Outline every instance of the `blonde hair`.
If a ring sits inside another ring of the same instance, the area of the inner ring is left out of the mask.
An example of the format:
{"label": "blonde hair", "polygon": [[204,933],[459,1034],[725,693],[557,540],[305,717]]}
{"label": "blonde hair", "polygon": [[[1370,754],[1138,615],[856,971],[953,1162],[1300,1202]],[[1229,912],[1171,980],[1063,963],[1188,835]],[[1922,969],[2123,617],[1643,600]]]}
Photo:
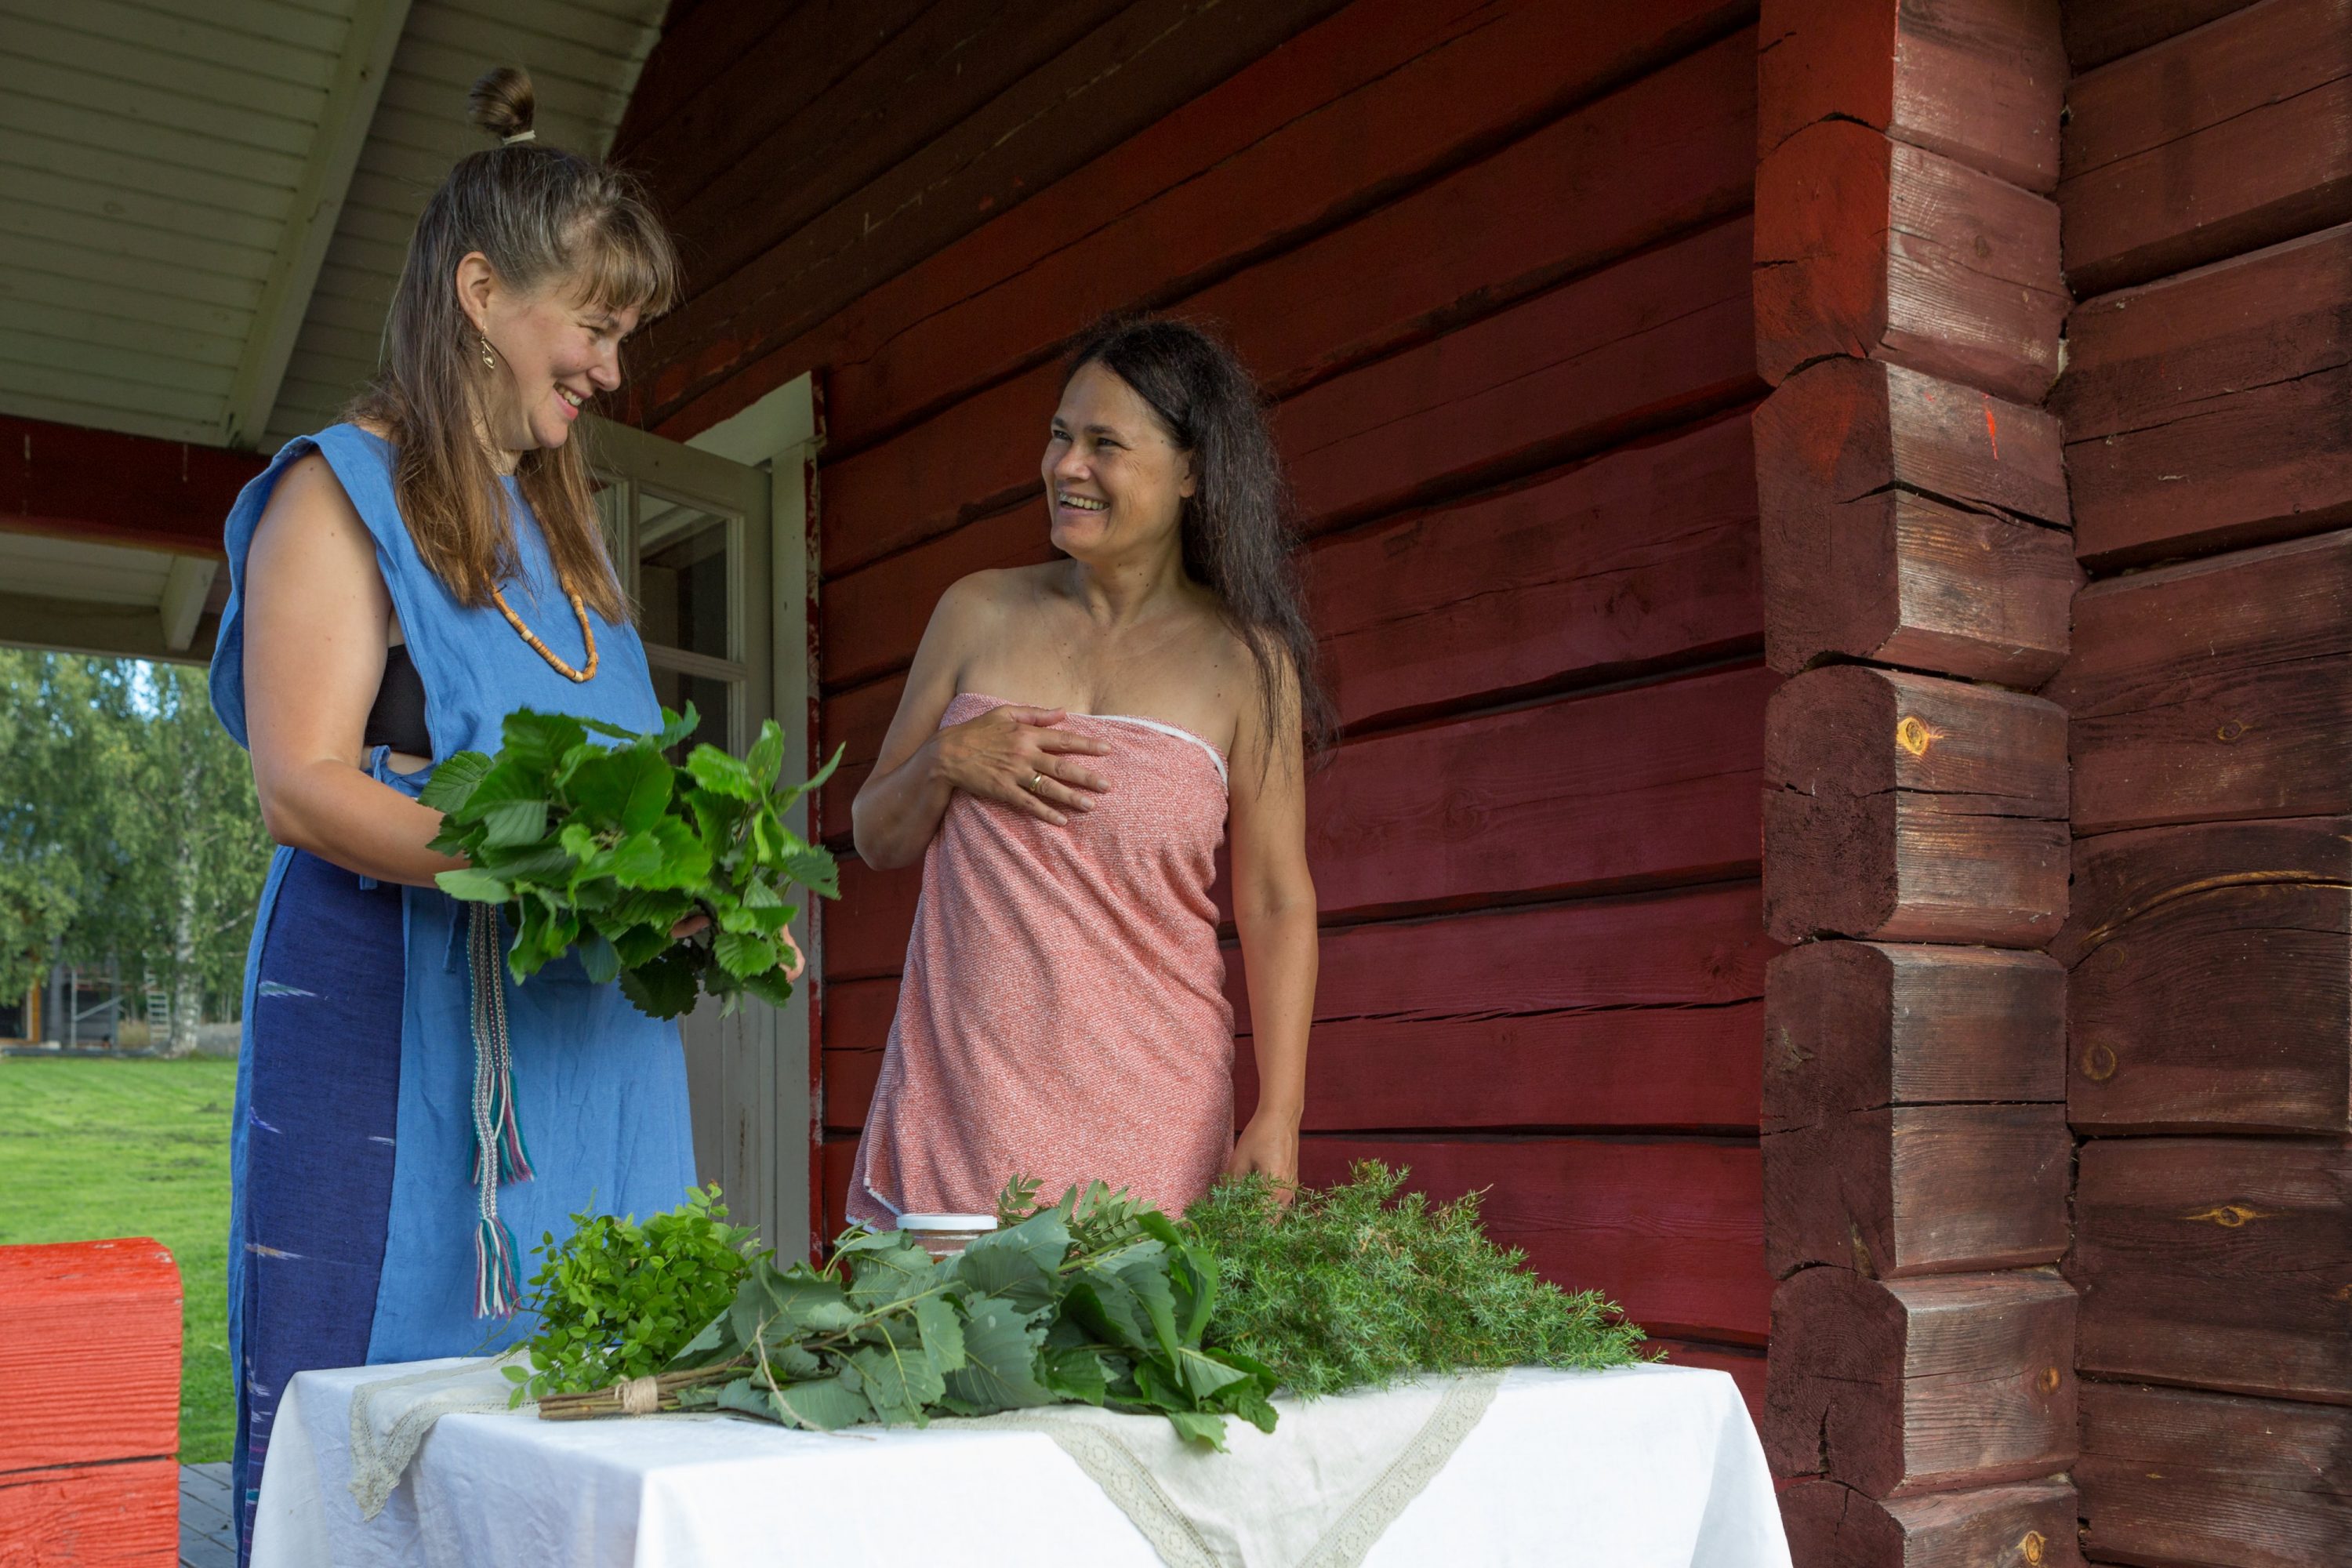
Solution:
{"label": "blonde hair", "polygon": [[[527,293],[562,284],[575,288],[581,304],[602,310],[637,309],[646,320],[670,309],[678,292],[678,262],[673,243],[635,181],[618,170],[532,139],[535,93],[525,71],[502,66],[481,77],[468,95],[472,123],[500,138],[500,145],[470,154],[453,168],[419,216],[389,314],[382,368],[350,413],[384,426],[396,450],[394,497],[420,556],[462,604],[478,608],[518,570],[513,521],[493,458],[483,444],[481,347],[454,287],[458,262],[480,251],[507,286]],[[561,581],[610,622],[631,618],[597,524],[586,454],[576,437],[561,447],[522,452],[515,471],[520,491],[537,516]]]}

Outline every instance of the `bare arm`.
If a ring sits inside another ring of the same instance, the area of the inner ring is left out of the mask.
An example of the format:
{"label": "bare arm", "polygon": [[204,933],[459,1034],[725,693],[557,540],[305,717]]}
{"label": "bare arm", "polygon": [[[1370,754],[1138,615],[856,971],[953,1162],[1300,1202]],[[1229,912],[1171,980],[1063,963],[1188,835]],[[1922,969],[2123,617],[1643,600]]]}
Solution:
{"label": "bare arm", "polygon": [[1295,686],[1284,694],[1286,716],[1277,726],[1277,741],[1269,754],[1260,714],[1254,702],[1238,721],[1231,774],[1230,839],[1234,904],[1248,991],[1259,1080],[1258,1104],[1228,1163],[1229,1173],[1262,1172],[1279,1185],[1297,1183],[1308,1041],[1319,963],[1317,899],[1305,847],[1304,763]]}
{"label": "bare arm", "polygon": [[991,632],[994,609],[983,574],[952,584],[932,615],[875,767],[853,801],[853,838],[861,858],[877,870],[902,868],[920,861],[956,789],[1004,803],[1055,826],[1066,823],[1068,812],[1092,810],[1093,796],[1108,784],[1084,765],[1080,756],[1109,752],[1106,743],[1052,728],[1066,716],[1063,710],[1008,706],[941,731],[939,721],[956,695],[964,649]]}
{"label": "bare arm", "polygon": [[364,722],[383,678],[393,609],[368,531],[324,458],[313,453],[292,464],[279,480],[254,538],[247,569],[245,681],[249,744],[262,817],[272,838],[363,875],[412,885],[430,886],[435,874],[464,863],[425,849],[441,816],[362,772]]}

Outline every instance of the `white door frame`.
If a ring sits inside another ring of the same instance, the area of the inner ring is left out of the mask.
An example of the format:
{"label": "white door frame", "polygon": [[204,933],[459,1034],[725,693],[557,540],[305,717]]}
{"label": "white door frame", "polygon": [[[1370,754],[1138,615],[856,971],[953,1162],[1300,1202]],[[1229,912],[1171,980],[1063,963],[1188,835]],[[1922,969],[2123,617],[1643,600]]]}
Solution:
{"label": "white door frame", "polygon": [[[818,444],[812,379],[804,375],[683,445],[602,420],[591,427],[592,454],[638,485],[743,519],[730,538],[730,668],[705,672],[740,681],[728,726],[740,745],[770,716],[786,731],[786,757],[813,758],[814,463]],[[814,992],[821,969],[815,912],[810,909],[797,923],[809,966],[789,1004],[780,1009],[749,999],[727,1020],[691,1015],[686,1022],[691,1073],[702,1090],[696,1140],[700,1178],[722,1183],[735,1222],[754,1225],[782,1260],[806,1257],[814,1239],[816,1142],[814,1087],[818,1054]],[[633,592],[636,567],[635,541],[625,541],[619,563]],[[805,800],[795,806],[789,824],[806,837],[811,812]],[[686,668],[698,656],[668,653],[666,663]]]}

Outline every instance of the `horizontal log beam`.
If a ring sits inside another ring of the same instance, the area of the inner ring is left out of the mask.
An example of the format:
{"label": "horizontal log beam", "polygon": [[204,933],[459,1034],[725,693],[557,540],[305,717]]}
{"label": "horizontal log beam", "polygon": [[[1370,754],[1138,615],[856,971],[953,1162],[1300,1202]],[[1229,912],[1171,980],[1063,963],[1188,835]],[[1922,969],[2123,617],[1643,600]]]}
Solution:
{"label": "horizontal log beam", "polygon": [[2058,182],[2061,100],[2067,74],[2054,0],[1765,0],[1759,26],[1759,154],[1767,156],[1813,124],[1842,119],[1962,163],[2028,190],[2048,192]]}
{"label": "horizontal log beam", "polygon": [[2084,1548],[2096,1561],[2257,1568],[2337,1568],[2352,1538],[2352,1489],[2346,1487],[2346,1456],[2352,1453],[2352,1409],[2085,1381],[2083,1389],[2083,1456],[2073,1471],[2082,1498]]}
{"label": "horizontal log beam", "polygon": [[2253,4],[2260,0],[2069,0],[2060,9],[2068,58],[2075,71],[2085,72]]}
{"label": "horizontal log beam", "polygon": [[186,641],[174,647],[160,607],[0,593],[0,645],[113,658],[131,658],[156,661],[201,664],[208,661],[216,638],[218,616],[197,608]]}
{"label": "horizontal log beam", "polygon": [[2099,582],[2076,596],[2074,653],[2044,693],[2070,713],[2076,832],[2087,834],[2185,822],[2352,813],[2352,626],[2342,607],[2352,601],[2352,531],[2339,531]]}
{"label": "horizontal log beam", "polygon": [[88,540],[217,559],[221,556],[224,522],[240,489],[265,467],[267,459],[255,455],[0,415],[0,530]]}
{"label": "horizontal log beam", "polygon": [[1877,359],[2034,405],[2046,395],[2059,370],[2059,342],[2070,300],[2060,268],[2058,209],[2053,201],[1843,119],[1809,126],[1769,153],[1758,171],[1755,279],[1758,368],[1776,385],[1803,363],[1836,354]]}
{"label": "horizontal log beam", "polygon": [[1890,1107],[1974,1101],[2063,1105],[2066,977],[2059,963],[2043,954],[1974,948],[1823,942],[1797,947],[1774,958],[1768,974],[1762,1125],[1769,1133],[1804,1128],[1849,1112]]}
{"label": "horizontal log beam", "polygon": [[2109,1378],[2191,1384],[2219,1391],[2352,1405],[2352,1152],[2342,1144],[2231,1138],[2095,1139],[2084,1145],[2074,1207],[2077,1233],[2068,1272],[2083,1291],[2077,1364],[2087,1373]]}
{"label": "horizontal log beam", "polygon": [[[1054,27],[967,24],[958,36],[951,7],[937,7],[935,47],[925,61],[867,60],[856,73],[860,107],[847,117],[875,148],[895,143],[898,155],[751,256],[721,237],[731,268],[649,331],[634,423],[658,425],[748,367],[759,384],[729,389],[734,406],[704,408],[693,429],[714,423],[828,357],[757,365],[887,279],[949,247],[1029,194],[1069,174],[1279,45],[1332,8],[1334,0],[1285,0],[1237,9],[1162,0],[1110,7],[1087,0],[1056,5]],[[711,237],[772,205],[775,157],[758,154],[721,164],[721,177],[697,194],[695,226]],[[992,61],[959,78],[960,58],[1033,49],[1043,36],[1045,53]],[[974,109],[962,83],[1007,83]],[[910,102],[966,110],[942,127]],[[1058,50],[1050,45],[1088,16],[1105,19]],[[786,124],[775,132],[785,145],[823,143]],[[840,188],[820,173],[814,187],[830,196]],[[976,5],[959,9],[1001,16],[1001,9]],[[842,122],[841,108],[819,119]]]}
{"label": "horizontal log beam", "polygon": [[2067,1190],[2074,1146],[2063,1106],[1935,1105],[1847,1111],[1763,1138],[1767,1263],[1777,1279],[1819,1264],[1847,1268],[1872,1278],[1887,1279],[2057,1263],[2068,1245]]}
{"label": "horizontal log beam", "polygon": [[2078,1128],[2094,1132],[2223,1131],[2352,1134],[2352,818],[2325,817],[2152,829],[2096,836],[2076,843],[2071,919],[2052,951],[2069,964],[2070,1117]]}
{"label": "horizontal log beam", "polygon": [[[826,354],[830,437],[845,450],[860,449],[951,401],[1034,367],[1107,309],[1139,304],[1164,307],[1363,216],[1408,188],[1442,176],[1748,24],[1754,8],[1733,0],[1664,0],[1639,10],[1521,3],[1466,14],[1433,8],[1417,0],[1360,0],[1095,161],[1083,177],[1044,189],[956,246],[877,289],[836,322],[839,350]],[[1145,195],[1109,214],[1098,195],[1106,188]]]}
{"label": "horizontal log beam", "polygon": [[1818,1476],[1883,1499],[2042,1478],[2065,1468],[2075,1452],[2074,1291],[2053,1273],[2035,1270],[1878,1282],[1841,1268],[1808,1268],[1780,1285],[1773,1300],[1768,1406],[1761,1436],[1776,1474],[1784,1479]]}
{"label": "horizontal log beam", "polygon": [[2066,271],[2083,298],[2142,282],[2352,219],[2352,0],[2281,0],[2232,12],[2206,27],[2168,39],[2075,79],[2069,89],[2061,187]]}
{"label": "horizontal log beam", "polygon": [[[1423,341],[1510,300],[1748,208],[1752,187],[1753,37],[1743,32],[1609,96],[1475,163],[1297,248],[1264,261],[1187,300],[1184,310],[1226,324],[1244,361],[1271,392],[1283,396]],[[1050,363],[961,402],[890,440],[826,464],[824,571],[830,579],[1035,491],[1043,428],[1059,390],[1060,367]],[[1548,200],[1531,205],[1519,197],[1528,189],[1545,189]]]}
{"label": "horizontal log beam", "polygon": [[2310,533],[2352,522],[2352,427],[2340,416],[2352,400],[2352,315],[2344,310],[2345,279],[2352,274],[2352,224],[2339,226],[2083,304],[2070,319],[2068,371],[2052,403],[2065,423],[2079,554],[2102,570]]}
{"label": "horizontal log beam", "polygon": [[1779,1502],[1793,1560],[1808,1568],[2081,1568],[2074,1489],[2061,1479],[1881,1501],[1833,1481],[1801,1480],[1782,1489]]}
{"label": "horizontal log beam", "polygon": [[2061,927],[2066,909],[2067,793],[2063,711],[2039,699],[1897,672],[1848,666],[1808,670],[1774,693],[1767,718],[1765,783],[1766,921],[1775,940],[1790,942],[1829,934],[1896,941],[1960,941],[2017,946],[2042,945]]}
{"label": "horizontal log beam", "polygon": [[1751,226],[1742,217],[1628,260],[1420,346],[1312,387],[1280,406],[1275,431],[1300,510],[1317,533],[1413,503],[1507,480],[1616,445],[1627,437],[1686,422],[1762,395],[1752,347]]}

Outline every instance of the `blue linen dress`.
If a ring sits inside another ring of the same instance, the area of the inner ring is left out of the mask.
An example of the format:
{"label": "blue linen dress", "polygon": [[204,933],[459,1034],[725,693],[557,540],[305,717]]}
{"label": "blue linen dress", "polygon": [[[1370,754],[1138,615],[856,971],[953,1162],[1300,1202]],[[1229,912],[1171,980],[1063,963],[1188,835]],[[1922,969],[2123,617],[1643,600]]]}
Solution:
{"label": "blue linen dress", "polygon": [[[378,885],[303,852],[279,847],[264,887],[245,981],[245,1026],[231,1144],[233,1186],[228,1291],[230,1352],[239,1380],[235,1485],[242,1562],[277,1401],[297,1370],[484,1352],[529,1336],[531,1321],[478,1317],[471,1010],[467,908],[436,889]],[[594,984],[570,954],[506,991],[518,1126],[529,1147],[533,1179],[500,1186],[498,1205],[525,1258],[548,1231],[563,1237],[574,1211],[645,1215],[677,1205],[696,1176],[678,1026],[643,1016],[612,984]],[[234,738],[246,744],[243,616],[251,537],[287,465],[314,450],[324,456],[364,522],[424,689],[436,764],[459,750],[496,751],[506,714],[525,706],[649,731],[660,718],[639,637],[590,612],[601,660],[593,679],[573,683],[522,641],[495,606],[464,607],[419,557],[394,502],[390,444],[348,423],[288,443],[239,496],[225,529],[231,587],[209,676],[214,708]],[[583,668],[587,651],[536,521],[511,479],[519,576],[505,585],[508,602],[557,657]],[[432,773],[393,773],[381,747],[371,760],[376,779],[414,797]]]}

